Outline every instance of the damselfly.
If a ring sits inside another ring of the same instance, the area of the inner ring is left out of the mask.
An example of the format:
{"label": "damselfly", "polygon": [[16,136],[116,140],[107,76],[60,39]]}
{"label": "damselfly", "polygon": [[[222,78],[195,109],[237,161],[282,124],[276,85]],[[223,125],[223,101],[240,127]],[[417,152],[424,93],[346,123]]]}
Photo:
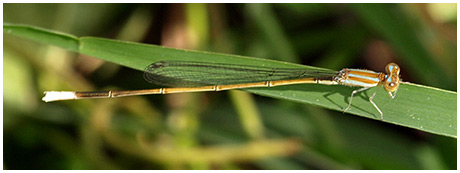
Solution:
{"label": "damselfly", "polygon": [[[345,113],[351,106],[353,97],[355,94],[376,86],[382,85],[392,99],[395,97],[400,81],[399,74],[400,70],[398,65],[394,63],[390,63],[385,67],[386,73],[376,72],[368,70],[345,68],[339,71],[316,69],[288,68],[274,68],[231,64],[185,61],[160,61],[151,64],[145,68],[144,78],[149,82],[160,85],[176,87],[177,88],[163,88],[139,90],[113,91],[94,91],[86,92],[64,91],[46,91],[42,100],[46,102],[65,100],[92,98],[108,98],[138,95],[157,94],[165,94],[191,92],[216,91],[235,89],[259,87],[271,87],[284,85],[314,83],[317,84],[353,86],[363,87],[352,92],[348,106],[344,110]],[[383,120],[383,113],[373,101],[376,91],[369,99],[370,103],[377,109]]]}

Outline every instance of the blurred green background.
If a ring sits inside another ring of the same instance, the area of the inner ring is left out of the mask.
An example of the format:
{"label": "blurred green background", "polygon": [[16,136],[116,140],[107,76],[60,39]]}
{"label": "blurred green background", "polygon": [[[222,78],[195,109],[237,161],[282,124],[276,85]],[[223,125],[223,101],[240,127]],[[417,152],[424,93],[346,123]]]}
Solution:
{"label": "blurred green background", "polygon": [[[142,72],[105,62],[100,60],[4,33],[3,72],[3,149],[4,169],[457,169],[457,138],[438,136],[399,126],[323,109],[313,106],[259,96],[240,91],[233,91],[164,95],[43,103],[41,99],[44,90],[74,90],[141,89],[156,87],[144,81]],[[4,22],[37,26],[79,36],[92,36],[161,45],[184,49],[200,50],[279,60],[339,70],[344,67],[364,68],[383,72],[384,65],[390,62],[397,62],[402,68],[401,77],[406,81],[456,91],[457,4],[3,4]]]}

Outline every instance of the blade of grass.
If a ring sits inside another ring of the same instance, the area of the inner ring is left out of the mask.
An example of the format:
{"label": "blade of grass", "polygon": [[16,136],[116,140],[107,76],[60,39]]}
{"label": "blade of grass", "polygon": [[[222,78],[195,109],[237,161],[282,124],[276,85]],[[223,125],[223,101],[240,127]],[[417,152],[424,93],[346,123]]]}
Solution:
{"label": "blade of grass", "polygon": [[260,32],[262,37],[266,40],[268,44],[272,49],[274,54],[275,54],[274,58],[278,60],[282,60],[290,62],[299,62],[298,57],[291,44],[288,40],[275,14],[272,9],[272,4],[245,4],[245,9],[253,24],[255,25]]}
{"label": "blade of grass", "polygon": [[67,34],[55,31],[47,30],[39,27],[23,25],[11,24],[4,23],[4,32],[25,37],[29,39],[56,46],[69,50],[73,51],[78,52],[79,40],[78,38],[72,35]]}
{"label": "blade of grass", "polygon": [[[79,43],[78,52],[92,56],[121,65],[140,70],[153,62],[163,60],[177,60],[200,61],[251,65],[281,68],[289,67],[316,68],[295,64],[240,56],[206,52],[175,49],[158,46],[91,37],[78,38],[68,35],[29,26],[4,24],[4,32],[11,33],[20,36],[72,50],[76,49],[74,43]],[[456,92],[449,91],[415,84],[404,83],[400,86],[397,97],[392,100],[380,87],[372,89],[364,94],[356,96],[353,100],[353,104],[348,113],[370,118],[378,119],[380,115],[368,101],[368,97],[375,91],[379,91],[374,99],[374,101],[384,113],[384,121],[391,123],[445,136],[456,137],[457,126],[456,107]],[[303,85],[293,85],[268,88],[262,88],[244,89],[246,91],[266,96],[311,104],[334,110],[342,111],[348,104],[350,94],[354,88],[343,86],[330,86],[310,84]]]}

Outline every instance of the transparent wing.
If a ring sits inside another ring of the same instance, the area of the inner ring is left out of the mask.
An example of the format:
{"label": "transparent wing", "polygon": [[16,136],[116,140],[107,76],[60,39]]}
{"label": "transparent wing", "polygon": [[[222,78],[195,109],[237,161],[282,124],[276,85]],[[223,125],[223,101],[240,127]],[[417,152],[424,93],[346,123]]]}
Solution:
{"label": "transparent wing", "polygon": [[307,78],[314,78],[331,79],[337,75],[338,71],[312,69],[290,68],[273,68],[233,64],[213,63],[186,61],[160,61],[151,64],[145,68],[144,78],[149,82],[160,85],[177,87],[184,86],[224,85],[229,84],[249,83],[256,82],[270,81],[294,79]]}

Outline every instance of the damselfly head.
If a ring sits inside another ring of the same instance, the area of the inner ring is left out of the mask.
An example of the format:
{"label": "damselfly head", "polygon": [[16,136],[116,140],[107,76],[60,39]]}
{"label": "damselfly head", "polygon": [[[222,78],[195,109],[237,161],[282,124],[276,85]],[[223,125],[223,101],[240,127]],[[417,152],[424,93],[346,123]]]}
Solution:
{"label": "damselfly head", "polygon": [[396,92],[399,86],[400,80],[399,76],[400,70],[399,66],[395,63],[389,63],[385,68],[387,74],[385,75],[384,88],[389,94],[392,98],[394,98],[396,94]]}

